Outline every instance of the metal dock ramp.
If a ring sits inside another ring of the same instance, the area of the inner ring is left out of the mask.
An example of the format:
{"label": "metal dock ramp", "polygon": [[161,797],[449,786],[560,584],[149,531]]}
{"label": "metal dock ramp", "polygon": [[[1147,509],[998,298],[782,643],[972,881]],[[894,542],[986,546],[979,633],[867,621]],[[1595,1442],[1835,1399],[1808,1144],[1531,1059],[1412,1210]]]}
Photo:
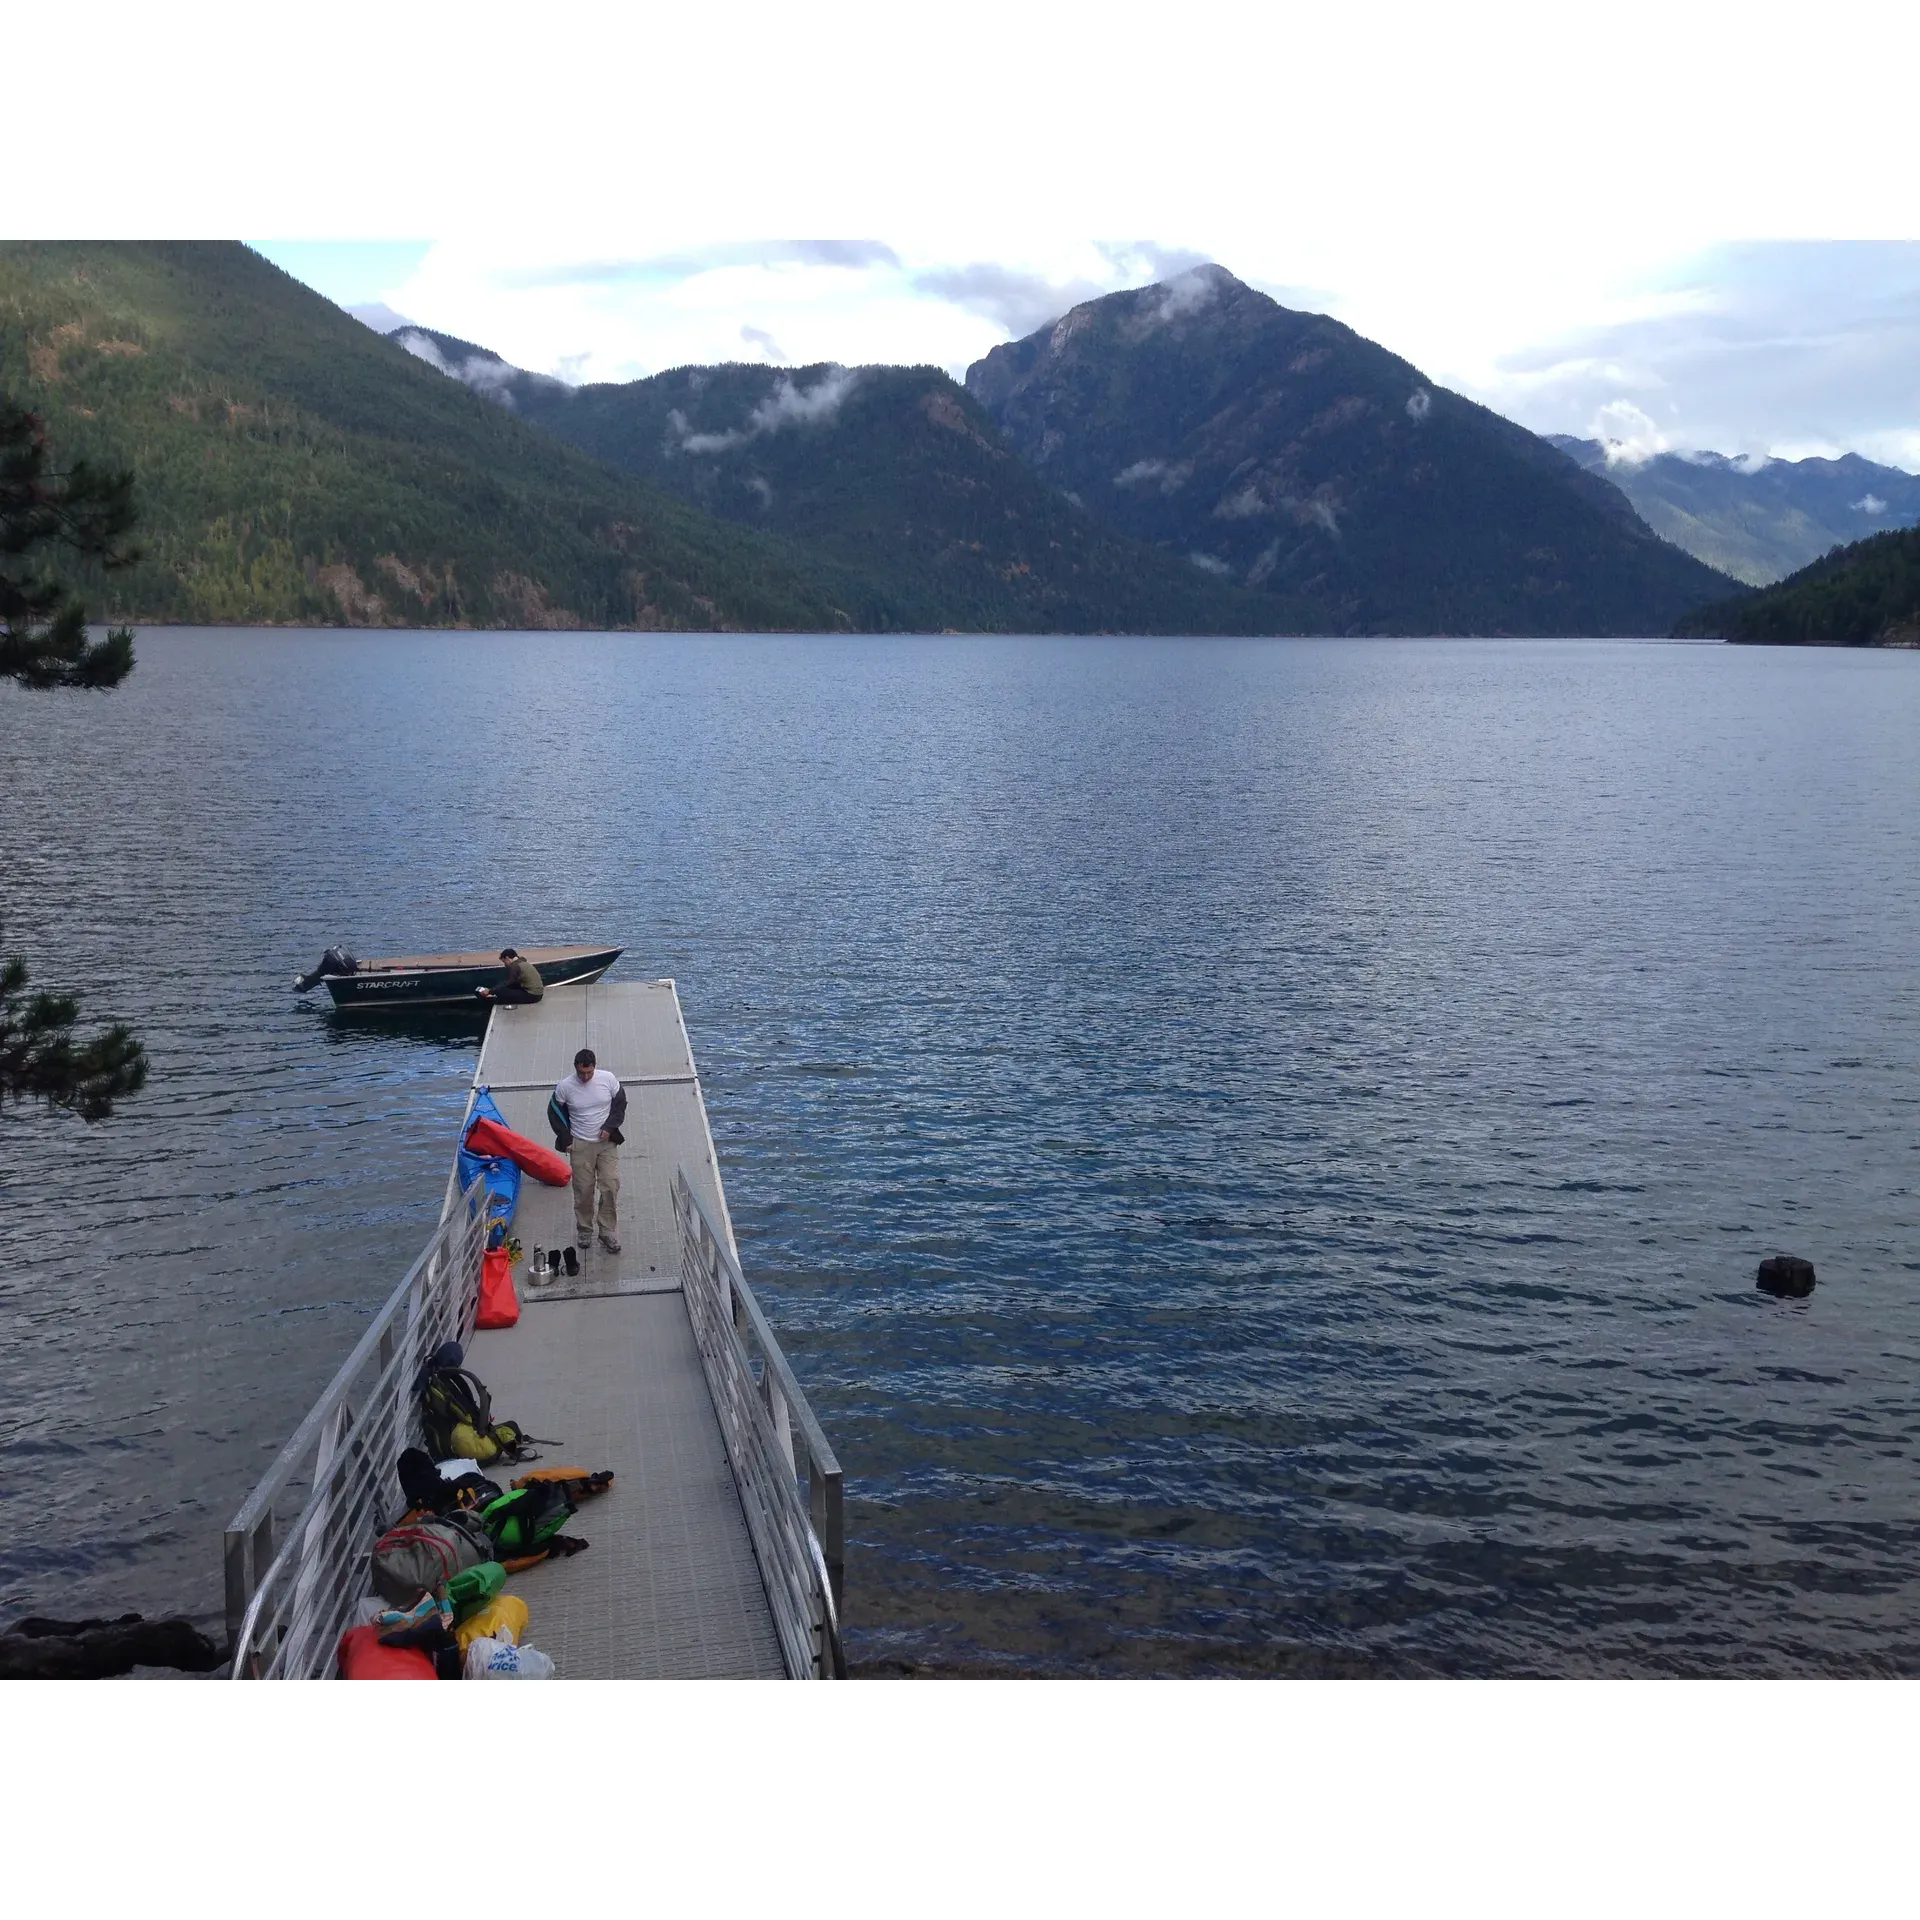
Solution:
{"label": "metal dock ramp", "polygon": [[[569,1525],[590,1550],[511,1577],[531,1611],[528,1640],[552,1656],[562,1677],[831,1677],[844,1671],[838,1627],[842,1527],[840,1469],[740,1272],[696,1071],[672,981],[555,988],[538,1003],[493,1011],[473,1087],[487,1087],[512,1128],[544,1141],[546,1099],[583,1044],[619,1077],[629,1096],[620,1161],[620,1254],[583,1250],[579,1277],[538,1286],[514,1269],[523,1312],[516,1328],[474,1333],[480,1254],[489,1228],[481,1182],[462,1195],[451,1179],[440,1229],[226,1534],[229,1626],[240,1678],[329,1673],[335,1643],[363,1602],[367,1547],[400,1508],[391,1463],[418,1435],[411,1388],[421,1362],[443,1338],[461,1338],[499,1416],[557,1443],[540,1448],[543,1463],[614,1469],[614,1487]],[[573,1243],[572,1194],[524,1178],[512,1231],[527,1250]]]}

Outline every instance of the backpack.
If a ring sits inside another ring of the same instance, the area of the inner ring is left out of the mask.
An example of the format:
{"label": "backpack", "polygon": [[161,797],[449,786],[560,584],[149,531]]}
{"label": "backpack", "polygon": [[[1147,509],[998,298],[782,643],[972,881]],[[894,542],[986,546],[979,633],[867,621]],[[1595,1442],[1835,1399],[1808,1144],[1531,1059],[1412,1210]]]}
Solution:
{"label": "backpack", "polygon": [[419,1388],[422,1423],[429,1451],[437,1458],[462,1457],[485,1463],[501,1457],[511,1461],[534,1457],[527,1452],[528,1437],[515,1422],[493,1422],[489,1389],[474,1375],[460,1366],[456,1357],[452,1364],[430,1364],[423,1374]]}
{"label": "backpack", "polygon": [[574,1501],[563,1487],[547,1481],[515,1490],[488,1504],[480,1515],[503,1561],[541,1553],[552,1537],[575,1513]]}
{"label": "backpack", "polygon": [[376,1592],[398,1609],[410,1607],[424,1594],[437,1594],[457,1573],[497,1558],[493,1537],[477,1517],[458,1511],[435,1517],[409,1516],[376,1540],[370,1555],[370,1577]]}

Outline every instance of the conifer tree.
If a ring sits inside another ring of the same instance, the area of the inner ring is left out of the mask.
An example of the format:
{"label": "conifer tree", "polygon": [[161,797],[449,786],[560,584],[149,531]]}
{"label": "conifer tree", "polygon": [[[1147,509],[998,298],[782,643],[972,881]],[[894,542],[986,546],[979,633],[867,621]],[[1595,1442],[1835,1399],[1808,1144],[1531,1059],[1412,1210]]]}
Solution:
{"label": "conifer tree", "polygon": [[[97,643],[88,636],[83,599],[58,578],[48,562],[61,551],[106,567],[125,565],[135,556],[124,540],[134,521],[132,473],[102,470],[80,460],[63,470],[51,465],[42,418],[0,394],[0,678],[30,689],[111,689],[124,680],[133,667],[133,633],[118,627]],[[82,1042],[73,1035],[80,1008],[72,994],[30,992],[25,960],[13,956],[0,963],[0,1104],[26,1098],[73,1110],[90,1122],[110,1115],[115,1100],[139,1091],[149,1072],[144,1050],[124,1023]]]}
{"label": "conifer tree", "polygon": [[133,667],[133,635],[129,628],[113,628],[102,642],[89,641],[83,598],[62,583],[45,561],[59,548],[108,568],[127,565],[138,555],[123,541],[134,521],[132,472],[105,471],[81,460],[62,471],[51,466],[43,420],[0,393],[0,676],[35,690],[68,687],[104,690],[120,684]]}

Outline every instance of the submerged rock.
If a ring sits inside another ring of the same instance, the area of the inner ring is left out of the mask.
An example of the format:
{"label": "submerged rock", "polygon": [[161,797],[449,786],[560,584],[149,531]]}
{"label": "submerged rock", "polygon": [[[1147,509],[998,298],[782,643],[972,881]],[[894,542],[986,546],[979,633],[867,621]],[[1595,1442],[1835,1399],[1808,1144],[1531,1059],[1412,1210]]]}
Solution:
{"label": "submerged rock", "polygon": [[1758,1289],[1776,1297],[1799,1299],[1809,1296],[1815,1287],[1815,1270],[1810,1262],[1797,1256],[1777,1255],[1763,1260],[1759,1266],[1756,1283]]}

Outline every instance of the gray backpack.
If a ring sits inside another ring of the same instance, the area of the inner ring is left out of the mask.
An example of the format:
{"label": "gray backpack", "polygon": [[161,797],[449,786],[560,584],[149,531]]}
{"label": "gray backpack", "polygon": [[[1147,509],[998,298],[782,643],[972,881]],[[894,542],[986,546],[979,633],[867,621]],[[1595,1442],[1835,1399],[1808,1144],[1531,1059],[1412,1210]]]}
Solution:
{"label": "gray backpack", "polygon": [[495,1558],[497,1549],[489,1532],[477,1517],[460,1511],[433,1518],[406,1519],[377,1540],[371,1552],[371,1581],[377,1593],[398,1609],[413,1606],[422,1596],[436,1593],[458,1573]]}

